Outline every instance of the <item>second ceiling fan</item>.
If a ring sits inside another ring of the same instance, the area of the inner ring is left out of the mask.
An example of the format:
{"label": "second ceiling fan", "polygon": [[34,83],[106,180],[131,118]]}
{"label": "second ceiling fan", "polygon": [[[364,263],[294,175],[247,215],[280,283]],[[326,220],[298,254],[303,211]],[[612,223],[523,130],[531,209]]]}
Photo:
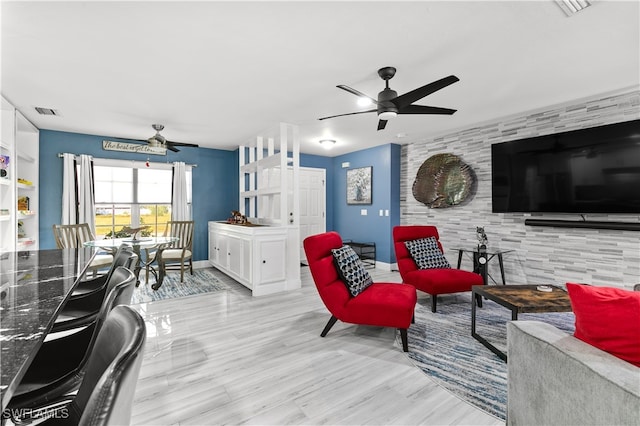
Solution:
{"label": "second ceiling fan", "polygon": [[375,104],[378,108],[365,111],[334,115],[318,119],[323,120],[342,116],[377,112],[379,120],[378,123],[378,131],[384,129],[388,120],[394,117],[398,114],[436,114],[451,115],[457,111],[454,109],[417,105],[412,104],[430,94],[431,94],[460,80],[454,74],[418,88],[399,96],[396,91],[389,88],[389,80],[394,77],[397,68],[391,67],[384,67],[378,70],[378,74],[385,82],[385,89],[379,92],[377,100],[373,98],[345,85],[338,85],[337,87],[362,98],[368,99]]}
{"label": "second ceiling fan", "polygon": [[180,152],[175,146],[195,147],[199,147],[199,145],[190,143],[185,143],[169,141],[165,138],[159,133],[164,129],[164,125],[160,124],[152,124],[152,128],[157,131],[155,135],[145,140],[150,146],[155,147],[160,147],[168,149],[174,152]]}

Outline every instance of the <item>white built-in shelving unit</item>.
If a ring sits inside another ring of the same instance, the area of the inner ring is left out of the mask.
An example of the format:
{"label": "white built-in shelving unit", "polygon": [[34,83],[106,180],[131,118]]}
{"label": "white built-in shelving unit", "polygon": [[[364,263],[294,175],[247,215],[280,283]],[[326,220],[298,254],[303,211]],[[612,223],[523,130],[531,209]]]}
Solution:
{"label": "white built-in shelving unit", "polygon": [[20,113],[12,104],[2,97],[1,102],[2,121],[1,125],[0,154],[8,158],[8,163],[5,167],[4,176],[0,176],[0,252],[31,250],[37,250],[39,246],[39,222],[38,218],[39,204],[39,195],[37,186],[39,181],[39,130]]}
{"label": "white built-in shelving unit", "polygon": [[239,172],[240,204],[238,210],[247,217],[252,225],[246,225],[209,222],[209,259],[211,264],[251,289],[253,295],[257,296],[300,288],[299,215],[299,139],[297,126],[281,123],[277,127],[259,135],[247,145],[239,147]]}

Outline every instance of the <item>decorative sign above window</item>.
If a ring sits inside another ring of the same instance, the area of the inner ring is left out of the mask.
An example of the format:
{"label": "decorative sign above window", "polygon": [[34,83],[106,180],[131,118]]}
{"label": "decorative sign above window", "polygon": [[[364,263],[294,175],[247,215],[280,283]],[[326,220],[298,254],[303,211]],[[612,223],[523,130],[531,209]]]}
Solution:
{"label": "decorative sign above window", "polygon": [[166,148],[162,147],[155,147],[145,144],[141,144],[121,142],[103,140],[103,150],[116,151],[145,154],[160,155],[166,155]]}
{"label": "decorative sign above window", "polygon": [[435,155],[429,158],[420,166],[413,184],[412,190],[414,198],[431,208],[446,208],[461,204],[471,199],[475,194],[477,186],[475,174],[469,165],[462,162],[460,158],[452,154],[445,153]]}

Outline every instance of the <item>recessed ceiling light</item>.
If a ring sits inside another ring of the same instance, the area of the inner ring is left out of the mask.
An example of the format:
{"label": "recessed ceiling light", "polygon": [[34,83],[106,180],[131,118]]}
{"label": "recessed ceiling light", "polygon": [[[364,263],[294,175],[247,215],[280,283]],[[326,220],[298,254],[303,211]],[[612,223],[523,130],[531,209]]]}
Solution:
{"label": "recessed ceiling light", "polygon": [[571,16],[576,13],[590,6],[591,2],[588,0],[555,0],[558,5],[564,12],[567,16]]}
{"label": "recessed ceiling light", "polygon": [[336,141],[332,139],[324,139],[319,141],[322,147],[328,150],[332,148],[335,145]]}

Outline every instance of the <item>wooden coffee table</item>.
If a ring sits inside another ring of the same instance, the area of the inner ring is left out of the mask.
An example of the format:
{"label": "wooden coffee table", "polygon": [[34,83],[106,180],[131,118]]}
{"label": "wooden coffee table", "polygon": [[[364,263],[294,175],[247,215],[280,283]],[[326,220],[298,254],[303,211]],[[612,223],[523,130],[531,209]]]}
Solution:
{"label": "wooden coffee table", "polygon": [[511,310],[512,316],[512,320],[518,320],[518,313],[572,312],[571,303],[567,293],[564,289],[556,286],[549,286],[553,290],[550,292],[545,292],[537,290],[538,285],[513,285],[495,286],[481,285],[472,287],[472,336],[493,352],[503,360],[507,362],[507,354],[501,351],[476,332],[476,295],[481,296],[493,301],[506,308]]}

